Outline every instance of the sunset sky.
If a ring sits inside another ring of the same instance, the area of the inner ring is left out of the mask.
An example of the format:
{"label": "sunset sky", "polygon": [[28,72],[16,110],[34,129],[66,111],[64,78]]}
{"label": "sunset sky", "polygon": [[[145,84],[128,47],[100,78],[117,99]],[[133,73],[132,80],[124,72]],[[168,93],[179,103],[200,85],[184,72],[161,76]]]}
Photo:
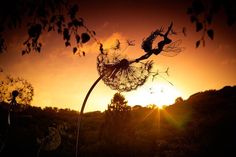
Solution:
{"label": "sunset sky", "polygon": [[[235,51],[236,47],[236,32],[235,25],[229,28],[224,21],[225,17],[222,13],[215,19],[213,26],[215,33],[215,37],[213,41],[206,37],[206,47],[195,48],[195,42],[201,37],[201,33],[195,33],[195,27],[191,23],[186,13],[187,7],[191,5],[191,1],[174,1],[167,0],[163,1],[155,0],[130,0],[116,1],[102,0],[98,1],[92,0],[79,0],[79,15],[85,19],[85,24],[91,29],[96,31],[96,38],[102,42],[107,47],[111,46],[118,38],[123,45],[127,39],[135,40],[135,46],[129,48],[124,52],[128,57],[133,58],[138,57],[145,53],[141,48],[141,44],[144,38],[148,36],[151,32],[162,26],[166,29],[172,21],[174,24],[174,30],[181,33],[182,27],[187,27],[187,37],[180,33],[173,38],[182,40],[182,46],[186,49],[174,57],[168,57],[159,55],[149,58],[154,61],[156,69],[163,71],[169,66],[170,76],[162,75],[173,84],[173,86],[161,77],[157,77],[154,81],[150,80],[143,86],[132,92],[123,93],[131,106],[136,105],[147,105],[150,103],[172,103],[178,95],[186,99],[193,93],[210,89],[219,89],[227,85],[236,85],[236,55]],[[86,57],[81,57],[77,55],[73,55],[71,47],[65,48],[62,38],[55,33],[46,33],[42,36],[43,48],[41,53],[32,53],[21,57],[22,42],[27,38],[27,33],[23,34],[17,30],[13,30],[8,38],[8,52],[0,54],[0,65],[3,69],[5,73],[0,73],[1,77],[6,74],[17,76],[24,78],[31,82],[35,90],[35,94],[31,105],[44,107],[49,106],[63,108],[69,108],[79,110],[86,94],[92,84],[99,76],[96,67],[96,58],[99,53],[99,48],[93,39],[83,47],[86,52]],[[100,81],[90,96],[85,111],[90,111],[99,110],[104,111],[116,91],[112,90]]]}

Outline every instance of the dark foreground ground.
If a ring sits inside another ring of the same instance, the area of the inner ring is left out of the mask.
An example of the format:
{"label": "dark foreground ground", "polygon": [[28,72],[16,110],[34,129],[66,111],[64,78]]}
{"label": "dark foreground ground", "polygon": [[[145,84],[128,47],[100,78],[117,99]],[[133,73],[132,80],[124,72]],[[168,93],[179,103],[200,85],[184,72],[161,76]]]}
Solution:
{"label": "dark foreground ground", "polygon": [[[81,132],[80,145],[79,154],[84,157],[211,157],[220,156],[224,157],[231,156],[236,156],[236,86],[232,87],[225,87],[218,91],[213,90],[197,93],[193,95],[187,100],[178,99],[176,103],[161,110],[155,108],[136,106],[132,108],[130,112],[125,113],[113,114],[107,112],[91,112],[84,115]],[[45,157],[75,157],[75,144],[77,117],[77,112],[65,109],[49,108],[42,109],[38,107],[20,105],[12,114],[11,125],[8,126],[7,121],[8,109],[9,105],[5,103],[0,103],[0,157],[20,156],[23,157],[34,157],[38,156]]]}

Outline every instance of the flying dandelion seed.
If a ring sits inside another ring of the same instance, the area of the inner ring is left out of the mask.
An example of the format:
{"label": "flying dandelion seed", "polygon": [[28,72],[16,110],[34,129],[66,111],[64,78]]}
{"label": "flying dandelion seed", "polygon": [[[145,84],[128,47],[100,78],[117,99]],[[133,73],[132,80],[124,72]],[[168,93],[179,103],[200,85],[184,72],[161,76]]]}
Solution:
{"label": "flying dandelion seed", "polygon": [[116,51],[116,50],[120,50],[121,48],[121,44],[119,40],[117,38],[116,41],[115,40],[114,46],[111,47],[111,49],[112,49]]}
{"label": "flying dandelion seed", "polygon": [[128,46],[135,46],[135,42],[134,44],[135,40],[127,40],[126,42]]}

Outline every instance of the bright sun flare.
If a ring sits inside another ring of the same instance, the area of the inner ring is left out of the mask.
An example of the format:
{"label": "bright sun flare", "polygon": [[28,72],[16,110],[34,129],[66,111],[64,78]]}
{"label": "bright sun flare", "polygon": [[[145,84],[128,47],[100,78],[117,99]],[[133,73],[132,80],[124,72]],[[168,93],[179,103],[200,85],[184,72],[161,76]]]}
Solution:
{"label": "bright sun flare", "polygon": [[128,104],[132,106],[135,105],[139,105],[146,106],[150,104],[154,104],[161,108],[166,105],[167,106],[172,104],[175,102],[176,98],[181,96],[181,94],[175,87],[168,84],[158,84],[158,85],[147,87],[146,87],[141,90],[138,90],[134,93],[136,94],[127,95]]}

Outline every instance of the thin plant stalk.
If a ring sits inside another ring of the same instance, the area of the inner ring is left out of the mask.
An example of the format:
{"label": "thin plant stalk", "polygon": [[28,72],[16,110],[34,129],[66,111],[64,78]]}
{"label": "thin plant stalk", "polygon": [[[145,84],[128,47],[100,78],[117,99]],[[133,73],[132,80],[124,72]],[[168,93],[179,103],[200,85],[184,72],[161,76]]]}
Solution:
{"label": "thin plant stalk", "polygon": [[158,133],[160,137],[161,129],[161,110],[159,106],[158,109]]}
{"label": "thin plant stalk", "polygon": [[6,144],[6,140],[7,141],[10,128],[11,124],[11,111],[13,111],[14,107],[17,105],[16,98],[19,94],[20,93],[16,90],[15,89],[12,93],[12,98],[10,104],[10,106],[8,110],[8,124],[7,129],[5,135],[5,139],[4,137],[3,142],[0,147],[0,153],[2,152]]}
{"label": "thin plant stalk", "polygon": [[76,155],[74,156],[78,157],[79,151],[79,140],[80,130],[82,118],[85,106],[88,99],[92,91],[97,84],[105,75],[106,74],[104,74],[100,76],[93,84],[90,88],[88,92],[87,93],[82,105],[78,118],[77,129],[76,144]]}

